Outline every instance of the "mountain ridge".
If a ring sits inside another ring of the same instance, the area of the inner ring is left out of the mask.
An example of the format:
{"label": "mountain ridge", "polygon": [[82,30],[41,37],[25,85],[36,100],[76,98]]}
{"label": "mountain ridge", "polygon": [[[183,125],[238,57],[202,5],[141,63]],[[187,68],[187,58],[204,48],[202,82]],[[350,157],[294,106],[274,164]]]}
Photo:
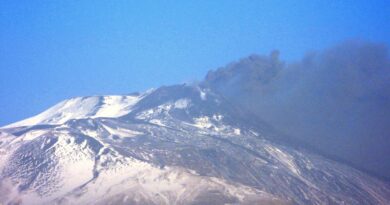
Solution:
{"label": "mountain ridge", "polygon": [[41,124],[30,126],[1,128],[2,133],[0,147],[1,158],[0,165],[1,190],[8,189],[0,198],[4,203],[29,202],[28,204],[78,204],[105,204],[110,202],[117,204],[201,204],[213,202],[215,204],[254,204],[263,202],[269,204],[312,204],[335,203],[362,204],[385,204],[389,201],[390,185],[365,174],[360,171],[312,153],[272,142],[269,138],[270,131],[247,112],[234,107],[222,97],[205,87],[182,85],[160,87],[150,92],[128,108],[129,113],[113,117],[89,117],[69,120],[59,124]]}

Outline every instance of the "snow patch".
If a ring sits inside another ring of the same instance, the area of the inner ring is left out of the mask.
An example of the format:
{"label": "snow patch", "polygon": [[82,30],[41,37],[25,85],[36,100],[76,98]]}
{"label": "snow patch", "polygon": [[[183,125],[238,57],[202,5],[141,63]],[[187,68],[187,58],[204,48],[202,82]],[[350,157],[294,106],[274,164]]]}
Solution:
{"label": "snow patch", "polygon": [[199,91],[199,95],[201,99],[201,100],[205,101],[207,98],[207,96],[205,90],[199,87],[197,87],[198,91]]}
{"label": "snow patch", "polygon": [[209,117],[205,116],[197,118],[194,118],[195,125],[194,123],[194,127],[195,126],[202,129],[207,128],[207,129],[212,127],[213,125],[210,120]]}
{"label": "snow patch", "polygon": [[185,98],[177,100],[174,104],[174,108],[179,109],[184,109],[188,107],[190,105],[191,101],[190,99]]}
{"label": "snow patch", "polygon": [[202,100],[206,100],[207,99],[206,92],[205,92],[201,90],[200,93],[200,97]]}
{"label": "snow patch", "polygon": [[161,126],[165,127],[166,125],[164,123],[163,124],[161,120],[157,119],[153,119],[149,121],[150,123]]}
{"label": "snow patch", "polygon": [[286,167],[293,173],[297,175],[300,175],[300,172],[298,167],[294,162],[294,160],[293,156],[290,155],[277,148],[273,146],[265,146],[265,148],[269,154],[276,158],[278,161]]}
{"label": "snow patch", "polygon": [[36,138],[41,136],[49,132],[49,131],[44,129],[42,130],[32,130],[28,132],[27,132],[20,136],[22,139],[22,140],[26,141],[33,140]]}
{"label": "snow patch", "polygon": [[213,117],[213,119],[217,121],[221,121],[223,118],[223,116],[219,114],[214,114]]}
{"label": "snow patch", "polygon": [[93,118],[102,117],[110,117],[114,118],[115,117],[119,117],[127,114],[132,111],[131,110],[132,106],[136,104],[141,98],[137,96],[105,96],[103,100],[103,104],[93,117]]}
{"label": "snow patch", "polygon": [[104,129],[105,129],[112,135],[114,135],[121,138],[129,138],[144,134],[144,133],[128,129],[121,128],[119,127],[113,128],[106,125],[103,125]]}

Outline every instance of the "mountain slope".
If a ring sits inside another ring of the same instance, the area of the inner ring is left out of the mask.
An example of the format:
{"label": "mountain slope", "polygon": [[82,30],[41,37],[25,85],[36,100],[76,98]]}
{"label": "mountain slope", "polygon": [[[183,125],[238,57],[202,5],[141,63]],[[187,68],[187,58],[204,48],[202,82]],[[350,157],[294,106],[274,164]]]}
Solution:
{"label": "mountain slope", "polygon": [[65,100],[57,104],[45,111],[33,117],[8,125],[2,128],[28,126],[42,124],[61,124],[69,120],[74,119],[92,118],[105,117],[119,117],[129,113],[134,105],[140,100],[153,90],[149,90],[144,93],[131,95],[121,96],[117,95],[105,96],[79,97]]}
{"label": "mountain slope", "polygon": [[[11,126],[1,129],[0,144],[0,201],[4,203],[42,204],[230,204],[387,204],[390,200],[390,188],[388,184],[352,168],[307,151],[300,150],[273,142],[267,125],[257,118],[231,104],[222,97],[208,89],[195,86],[178,85],[159,88],[137,98],[137,102],[124,106],[111,104],[106,107],[125,107],[126,112],[103,115],[90,114],[90,107],[85,107],[83,101],[73,104],[72,116],[78,116],[73,119],[56,121],[46,118],[35,125]],[[51,117],[65,112],[61,105],[58,109],[50,109]]]}

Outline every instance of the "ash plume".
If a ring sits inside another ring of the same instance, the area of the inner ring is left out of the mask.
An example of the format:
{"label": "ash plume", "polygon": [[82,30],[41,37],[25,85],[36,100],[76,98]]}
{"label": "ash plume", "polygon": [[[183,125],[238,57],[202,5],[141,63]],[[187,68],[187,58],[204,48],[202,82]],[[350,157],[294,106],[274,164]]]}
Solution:
{"label": "ash plume", "polygon": [[253,55],[231,64],[208,73],[203,83],[254,113],[277,129],[288,135],[293,139],[301,141],[313,148],[324,153],[349,162],[358,167],[384,177],[390,178],[390,162],[386,156],[390,156],[390,60],[387,45],[373,42],[355,40],[342,43],[322,51],[309,52],[300,61],[292,63],[286,63],[280,60],[278,51],[274,51],[268,56]]}

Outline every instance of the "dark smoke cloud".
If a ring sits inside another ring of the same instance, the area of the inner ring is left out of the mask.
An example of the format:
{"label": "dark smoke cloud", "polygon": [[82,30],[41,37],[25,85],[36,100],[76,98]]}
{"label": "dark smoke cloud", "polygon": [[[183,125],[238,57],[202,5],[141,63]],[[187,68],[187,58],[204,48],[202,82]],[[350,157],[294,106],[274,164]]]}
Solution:
{"label": "dark smoke cloud", "polygon": [[279,130],[297,140],[307,143],[312,147],[327,154],[347,161],[361,168],[386,177],[390,178],[390,134],[390,64],[388,47],[384,44],[361,41],[348,41],[323,51],[309,53],[299,62],[287,64],[279,60],[279,52],[275,51],[269,56],[262,56],[254,55],[209,73],[206,77],[205,84],[217,90],[230,99],[250,110]]}

